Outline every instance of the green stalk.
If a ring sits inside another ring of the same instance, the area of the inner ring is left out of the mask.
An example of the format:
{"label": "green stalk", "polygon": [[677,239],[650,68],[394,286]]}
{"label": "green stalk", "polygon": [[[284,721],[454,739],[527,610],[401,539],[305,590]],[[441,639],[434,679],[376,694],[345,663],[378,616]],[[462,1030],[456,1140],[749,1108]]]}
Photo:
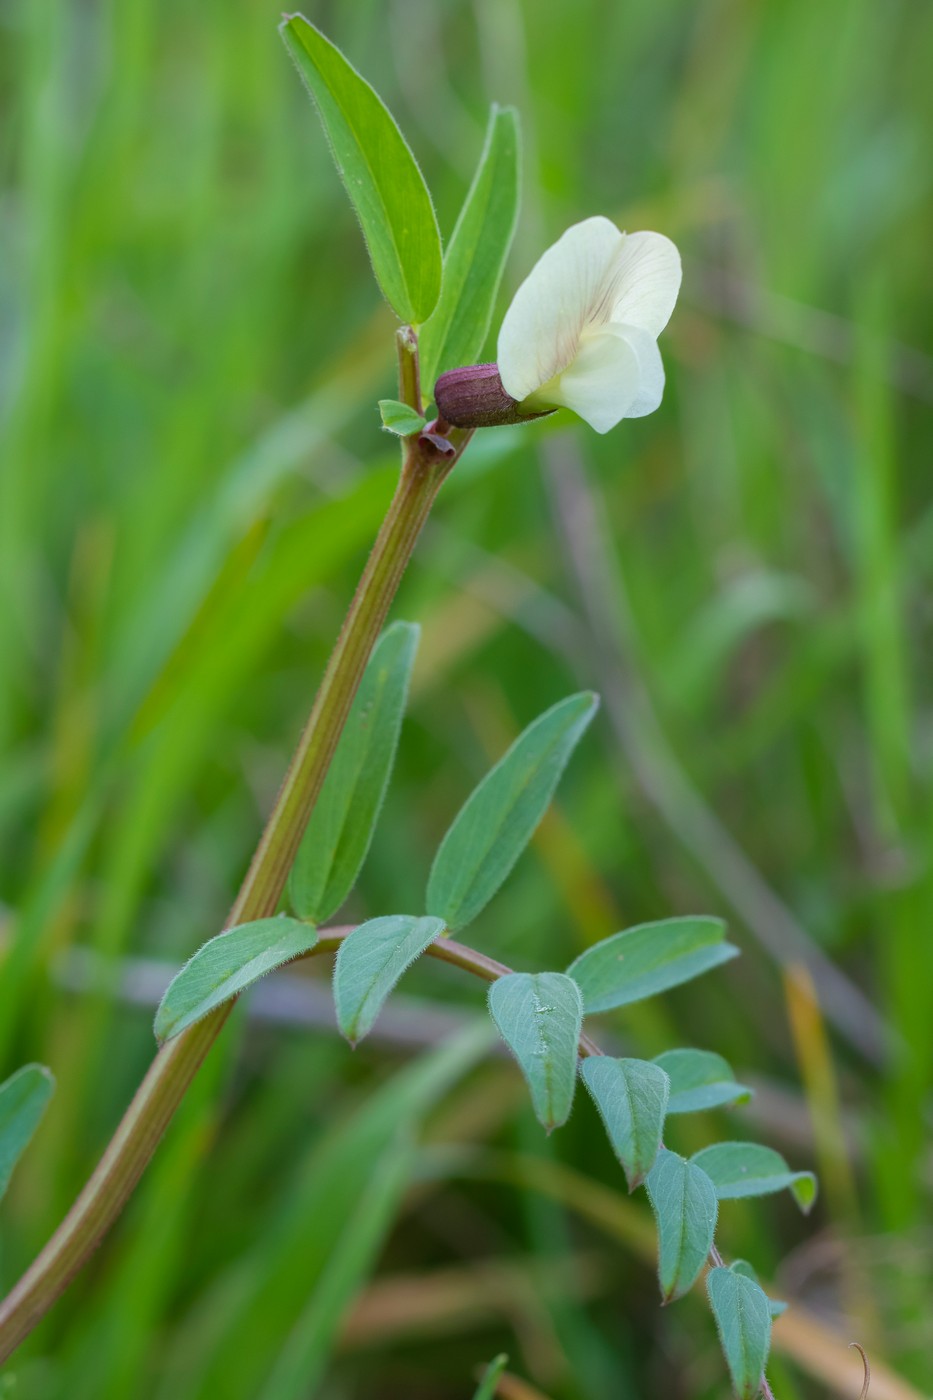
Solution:
{"label": "green stalk", "polygon": [[[451,434],[454,451],[445,455],[418,439],[408,441],[399,483],[350,607],[297,748],[226,926],[230,927],[274,914],[306,825],[322,785],[368,659],[440,486],[469,439],[470,433]],[[160,1049],[101,1160],[63,1223],[0,1307],[0,1363],[5,1361],[45,1314],[99,1244],[131,1194],[198,1069],[233,1007],[228,1003]],[[400,345],[400,361],[416,361],[413,347]],[[411,390],[403,372],[403,392]]]}

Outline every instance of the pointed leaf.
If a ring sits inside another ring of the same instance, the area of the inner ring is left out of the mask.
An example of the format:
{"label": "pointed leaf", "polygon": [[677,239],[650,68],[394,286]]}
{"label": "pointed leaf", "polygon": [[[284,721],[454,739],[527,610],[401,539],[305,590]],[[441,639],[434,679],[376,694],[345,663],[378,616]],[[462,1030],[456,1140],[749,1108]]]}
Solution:
{"label": "pointed leaf", "polygon": [[531,724],[471,794],[442,841],[433,864],[427,890],[427,911],[443,920],[451,932],[461,928],[474,919],[503,883],[542,819],[568,759],[595,712],[599,699],[586,691],[559,702]]}
{"label": "pointed leaf", "polygon": [[351,891],[367,854],[393,766],[420,630],[415,624],[396,622],[386,629],[374,648],[291,871],[288,890],[292,908],[303,919],[320,924],[339,908]]}
{"label": "pointed leaf", "polygon": [[601,1115],[613,1148],[622,1165],[630,1192],[640,1185],[654,1164],[660,1148],[669,1088],[668,1075],[655,1064],[637,1059],[615,1059],[605,1056],[592,1056],[584,1060],[581,1069],[582,1077]]}
{"label": "pointed leaf", "polygon": [[474,1395],[473,1400],[494,1400],[498,1384],[508,1362],[508,1355],[503,1353],[496,1357],[487,1367],[479,1386]]}
{"label": "pointed leaf", "polygon": [[420,169],[391,114],[377,94],[330,41],[301,15],[287,16],[279,31],[317,108],[343,183],[358,215],[375,274],[383,294],[402,321],[417,324],[427,320],[437,301],[441,286],[442,252],[434,209]]}
{"label": "pointed leaf", "polygon": [[372,1027],[386,999],[406,970],[431,942],[445,931],[443,922],[437,918],[391,915],[376,918],[356,927],[340,945],[334,965],[334,991],[339,1029],[353,1045],[362,1039]]}
{"label": "pointed leaf", "polygon": [[571,979],[559,973],[513,973],[498,979],[490,988],[489,1005],[494,1022],[516,1058],[529,1086],[535,1113],[548,1132],[566,1122],[571,1110],[576,1080],[579,1038],[582,1021],[582,1003],[578,989]]}
{"label": "pointed leaf", "polygon": [[274,917],[251,922],[226,930],[202,946],[174,978],[165,993],[156,1013],[154,1031],[160,1043],[172,1038],[217,1007],[246,989],[266,974],[308,951],[317,943],[318,934],[312,926],[290,918]]}
{"label": "pointed leaf", "polygon": [[689,1290],[701,1271],[713,1242],[718,1209],[715,1187],[703,1171],[674,1152],[662,1149],[645,1182],[657,1223],[659,1239],[659,1281],[665,1302],[673,1301]]}
{"label": "pointed leaf", "polygon": [[444,257],[441,293],[436,308],[422,330],[419,341],[421,375],[426,397],[431,395],[436,378],[447,369],[474,364],[485,344],[505,263],[513,237],[518,213],[520,176],[519,166],[520,144],[518,112],[493,105],[481,159]]}
{"label": "pointed leaf", "polygon": [[[739,1259],[735,1261],[729,1266],[732,1272],[742,1275],[760,1286],[760,1281],[754,1267],[747,1261]],[[767,1301],[772,1319],[778,1317],[786,1311],[788,1306],[786,1302],[768,1297]]]}
{"label": "pointed leaf", "polygon": [[403,438],[419,432],[426,426],[426,419],[407,404],[393,399],[383,399],[378,401],[383,428]]}
{"label": "pointed leaf", "polygon": [[4,1196],[14,1169],[36,1130],[55,1087],[55,1081],[49,1070],[39,1064],[29,1064],[19,1069],[0,1085],[0,1200]]}
{"label": "pointed leaf", "polygon": [[670,1097],[667,1109],[668,1114],[682,1114],[707,1110],[729,1104],[747,1102],[752,1096],[751,1090],[735,1081],[732,1070],[725,1059],[712,1052],[689,1049],[676,1049],[655,1057],[654,1063],[665,1071],[670,1079]]}
{"label": "pointed leaf", "polygon": [[707,1291],[734,1388],[741,1400],[754,1400],[760,1391],[771,1340],[771,1317],[767,1297],[757,1283],[745,1275],[724,1267],[714,1267],[707,1276]]}
{"label": "pointed leaf", "polygon": [[713,1145],[693,1155],[692,1161],[703,1169],[713,1182],[719,1199],[733,1199],[770,1194],[789,1189],[803,1212],[808,1214],[815,1201],[817,1193],[816,1176],[811,1172],[790,1170],[784,1158],[771,1148],[759,1144],[744,1142],[727,1142]]}
{"label": "pointed leaf", "polygon": [[600,1012],[639,1001],[690,980],[737,955],[739,950],[724,941],[725,927],[721,920],[705,917],[681,917],[639,925],[616,934],[592,946],[572,963],[567,971],[582,989],[586,1013]]}

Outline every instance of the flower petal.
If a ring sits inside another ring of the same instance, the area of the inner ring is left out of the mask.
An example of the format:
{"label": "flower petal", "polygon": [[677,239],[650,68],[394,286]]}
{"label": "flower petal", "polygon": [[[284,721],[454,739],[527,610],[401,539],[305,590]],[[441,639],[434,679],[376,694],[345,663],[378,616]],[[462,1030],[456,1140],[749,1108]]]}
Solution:
{"label": "flower petal", "polygon": [[563,371],[574,360],[582,333],[606,295],[607,278],[619,257],[624,237],[611,221],[598,215],[570,227],[541,257],[517,291],[503,321],[498,338],[497,359],[502,382],[508,394],[520,402]]}
{"label": "flower petal", "polygon": [[596,432],[605,433],[630,413],[639,396],[641,373],[639,356],[628,337],[619,333],[616,327],[608,327],[582,337],[579,352],[571,366],[533,398],[536,403],[567,407],[584,419]]}
{"label": "flower petal", "polygon": [[651,232],[638,232],[624,236],[616,254],[611,272],[613,284],[608,321],[640,328],[656,338],[665,327],[672,313],[681,284],[682,274],[680,255],[674,243],[662,234]]}
{"label": "flower petal", "polygon": [[606,331],[626,341],[637,357],[639,369],[639,383],[637,395],[624,416],[628,418],[640,417],[655,412],[662,400],[665,381],[665,373],[658,345],[653,335],[635,326],[611,324]]}

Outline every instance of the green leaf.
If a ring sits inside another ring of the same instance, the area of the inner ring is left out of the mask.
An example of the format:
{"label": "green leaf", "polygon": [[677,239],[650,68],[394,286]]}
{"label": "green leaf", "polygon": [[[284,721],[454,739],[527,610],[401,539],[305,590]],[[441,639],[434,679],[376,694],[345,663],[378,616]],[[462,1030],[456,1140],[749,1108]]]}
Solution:
{"label": "green leaf", "polygon": [[376,277],[385,298],[403,321],[418,324],[426,320],[437,303],[442,276],[442,251],[434,209],[423,176],[394,119],[378,95],[331,42],[301,15],[288,16],[280,27],[281,35],[319,112],[338,170],[359,218]]}
{"label": "green leaf", "polygon": [[0,1085],[0,1200],[4,1196],[14,1169],[36,1130],[55,1087],[55,1081],[50,1071],[39,1064],[28,1064],[15,1072]]}
{"label": "green leaf", "polygon": [[655,1064],[637,1059],[615,1059],[605,1056],[592,1056],[583,1061],[581,1071],[583,1080],[601,1115],[613,1148],[622,1165],[630,1192],[640,1185],[654,1164],[660,1148],[669,1088],[668,1075]]}
{"label": "green leaf", "polygon": [[710,1270],[706,1281],[708,1295],[734,1388],[741,1400],[754,1400],[760,1391],[771,1340],[771,1316],[767,1297],[757,1283],[745,1275],[725,1267],[716,1267]]}
{"label": "green leaf", "polygon": [[718,1206],[715,1188],[702,1169],[673,1152],[663,1148],[645,1182],[657,1223],[659,1239],[659,1281],[665,1303],[677,1299],[690,1288],[702,1269],[713,1242]]}
{"label": "green leaf", "polygon": [[[740,1259],[735,1261],[729,1266],[731,1271],[750,1279],[760,1286],[760,1281],[754,1267],[747,1261]],[[768,1297],[769,1308],[772,1319],[779,1316],[785,1312],[788,1306],[786,1302]]]}
{"label": "green leaf", "polygon": [[491,985],[489,996],[489,1008],[495,1024],[517,1060],[529,1086],[536,1116],[548,1132],[566,1122],[571,1110],[576,1080],[579,1038],[582,1022],[582,1004],[578,988],[571,979],[560,973],[513,973],[500,978]]}
{"label": "green leaf", "polygon": [[442,286],[437,306],[418,337],[422,384],[428,397],[439,374],[451,368],[474,364],[485,344],[507,255],[512,241],[518,215],[520,176],[520,139],[518,113],[513,109],[493,105],[481,159],[444,257]]}
{"label": "green leaf", "polygon": [[204,944],[171,981],[156,1012],[154,1031],[160,1043],[172,1038],[217,1007],[246,989],[266,974],[308,951],[316,944],[318,937],[316,929],[295,919],[276,917],[251,922],[229,929]]}
{"label": "green leaf", "polygon": [[739,950],[724,941],[725,926],[720,920],[707,917],[680,917],[636,926],[616,934],[592,946],[572,963],[567,971],[582,989],[586,1013],[601,1012],[639,1001],[685,982],[737,956]]}
{"label": "green leaf", "polygon": [[374,648],[291,871],[288,890],[292,907],[301,918],[320,924],[339,908],[351,891],[367,853],[392,771],[420,630],[415,624],[396,622],[386,629]]}
{"label": "green leaf", "polygon": [[383,427],[398,436],[405,437],[413,435],[421,431],[426,425],[427,420],[408,405],[397,400],[383,399],[378,401]]}
{"label": "green leaf", "polygon": [[454,931],[471,922],[501,886],[534,833],[550,801],[568,759],[595,712],[599,698],[586,691],[559,702],[530,725],[469,797],[442,841],[434,861],[427,888],[427,910]]}
{"label": "green leaf", "polygon": [[503,1353],[494,1358],[487,1368],[484,1374],[479,1386],[475,1392],[473,1400],[494,1400],[498,1384],[508,1362],[508,1355]]}
{"label": "green leaf", "polygon": [[725,1059],[712,1052],[690,1049],[674,1049],[656,1057],[653,1063],[665,1071],[670,1079],[670,1097],[667,1109],[668,1114],[682,1114],[707,1110],[729,1104],[747,1102],[752,1096],[752,1090],[736,1082],[731,1068]]}
{"label": "green leaf", "polygon": [[354,1045],[370,1031],[384,1002],[406,970],[428,945],[444,931],[443,922],[437,918],[392,915],[375,918],[356,927],[339,946],[334,969],[334,993],[339,1027],[343,1035]]}
{"label": "green leaf", "polygon": [[693,1155],[692,1161],[703,1169],[713,1182],[719,1199],[733,1199],[771,1194],[789,1189],[803,1212],[808,1214],[816,1199],[817,1183],[814,1173],[805,1171],[792,1172],[783,1157],[773,1149],[759,1144],[743,1142],[727,1142],[713,1145]]}

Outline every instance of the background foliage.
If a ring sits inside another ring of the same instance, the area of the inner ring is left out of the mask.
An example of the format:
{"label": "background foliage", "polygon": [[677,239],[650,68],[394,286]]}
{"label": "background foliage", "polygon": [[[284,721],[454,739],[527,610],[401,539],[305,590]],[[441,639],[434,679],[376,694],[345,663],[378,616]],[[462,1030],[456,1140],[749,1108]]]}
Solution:
{"label": "background foliage", "polygon": [[[450,480],[395,614],[424,624],[410,707],[384,819],[345,921],[418,905],[433,848],[468,791],[524,724],[571,689],[594,687],[604,700],[533,849],[471,931],[478,946],[522,969],[562,965],[615,928],[680,912],[724,915],[745,956],[693,986],[607,1019],[607,1037],[644,1058],[681,1043],[720,1051],[758,1096],[713,1125],[717,1136],[760,1136],[823,1177],[822,1202],[804,1223],[789,1199],[723,1205],[721,1239],[829,1325],[806,1365],[787,1359],[794,1309],[776,1323],[772,1381],[780,1400],[858,1391],[860,1367],[842,1345],[852,1336],[929,1390],[929,1118],[933,1028],[930,574],[933,570],[929,265],[932,12],[918,3],[717,0],[535,6],[528,0],[357,0],[310,11],[385,95],[420,158],[448,237],[481,146],[490,100],[515,103],[523,117],[525,192],[508,289],[566,224],[594,212],[671,234],[685,251],[685,294],[663,343],[670,385],[662,411],[600,439],[576,429],[489,431]],[[0,1274],[11,1283],[68,1205],[152,1055],[151,1013],[165,974],[222,924],[392,485],[397,448],[379,429],[376,398],[394,396],[391,328],[316,122],[276,33],[277,12],[251,0],[69,4],[43,0],[0,10],[0,369],[4,418],[0,486],[1,1075],[33,1058],[53,1067],[59,1090],[3,1205]],[[495,1351],[551,1398],[721,1395],[723,1369],[707,1311],[690,1301],[658,1309],[645,1202],[628,1203],[594,1109],[581,1097],[569,1126],[546,1142],[511,1061],[486,1056],[483,1034],[412,1063],[482,1010],[483,989],[443,967],[419,967],[355,1057],[332,1030],[322,965],[262,988],[227,1030],[115,1235],[12,1366],[23,1400],[127,1396],[459,1397]],[[676,1146],[688,1153],[712,1135],[687,1118]],[[893,1036],[884,1056],[858,987]]]}

